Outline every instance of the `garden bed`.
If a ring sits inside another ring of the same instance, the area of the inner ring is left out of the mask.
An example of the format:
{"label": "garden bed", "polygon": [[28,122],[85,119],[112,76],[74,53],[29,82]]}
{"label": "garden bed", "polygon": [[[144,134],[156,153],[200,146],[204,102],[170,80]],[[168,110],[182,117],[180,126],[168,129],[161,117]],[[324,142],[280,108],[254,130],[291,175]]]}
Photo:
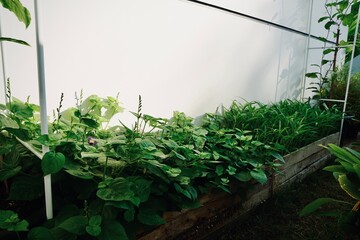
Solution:
{"label": "garden bed", "polygon": [[330,143],[337,143],[339,135],[335,133],[319,140],[285,156],[285,164],[280,168],[281,174],[277,173],[273,173],[267,184],[264,185],[256,184],[244,194],[240,191],[235,194],[236,190],[235,186],[232,195],[216,190],[207,195],[203,196],[200,200],[202,207],[191,210],[184,210],[180,212],[165,212],[164,217],[166,223],[147,233],[139,236],[138,240],[163,239],[201,239],[236,220],[240,217],[245,215],[251,210],[283,188],[295,182],[301,181],[308,175],[323,167],[330,156],[330,153],[319,145],[326,145]]}

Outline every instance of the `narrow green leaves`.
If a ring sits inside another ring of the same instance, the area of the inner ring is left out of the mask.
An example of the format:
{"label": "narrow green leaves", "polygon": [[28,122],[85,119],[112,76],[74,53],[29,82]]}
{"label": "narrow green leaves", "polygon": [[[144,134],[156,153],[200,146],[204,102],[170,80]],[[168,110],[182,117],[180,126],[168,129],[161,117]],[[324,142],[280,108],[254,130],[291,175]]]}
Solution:
{"label": "narrow green leaves", "polygon": [[19,44],[27,46],[30,46],[30,44],[29,44],[25,41],[17,39],[5,37],[0,37],[0,41],[5,41]]}
{"label": "narrow green leaves", "polygon": [[317,199],[305,206],[301,211],[299,215],[302,217],[305,216],[312,214],[318,211],[320,207],[332,203],[336,203],[349,204],[349,203],[342,201],[337,200],[330,198],[320,198],[318,199]]}
{"label": "narrow green leaves", "polygon": [[45,153],[42,159],[41,164],[42,169],[45,176],[46,175],[56,173],[60,171],[63,167],[65,163],[65,157],[62,153],[58,153],[50,151],[50,152]]}

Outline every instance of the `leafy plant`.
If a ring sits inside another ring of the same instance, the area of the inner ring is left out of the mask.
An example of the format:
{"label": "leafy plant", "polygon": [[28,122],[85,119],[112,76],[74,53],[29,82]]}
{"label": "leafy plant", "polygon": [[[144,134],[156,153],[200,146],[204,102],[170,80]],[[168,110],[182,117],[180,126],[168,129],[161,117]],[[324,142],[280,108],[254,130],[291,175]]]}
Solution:
{"label": "leafy plant", "polygon": [[[25,7],[22,4],[19,0],[0,0],[1,5],[2,3],[3,8],[7,9],[15,14],[15,15],[20,22],[23,22],[26,27],[27,28],[30,24],[31,20],[31,16],[29,10]],[[1,35],[0,40],[1,41],[5,41],[12,42],[24,45],[30,46],[28,43],[22,40],[6,37],[2,37]]]}
{"label": "leafy plant", "polygon": [[[356,119],[360,120],[360,105],[358,101],[358,97],[360,93],[360,75],[359,73],[355,73],[355,74],[351,76],[349,89],[347,101],[347,114],[355,116]],[[348,65],[346,65],[340,70],[332,75],[331,81],[332,83],[332,97],[335,99],[345,99],[346,88],[347,84],[347,76],[349,69]],[[339,107],[343,107],[340,104]]]}
{"label": "leafy plant", "polygon": [[255,140],[271,145],[283,154],[287,153],[306,145],[330,134],[337,131],[338,125],[337,121],[341,120],[341,113],[335,107],[327,110],[323,110],[318,107],[311,107],[309,103],[305,103],[297,101],[284,100],[274,104],[268,105],[257,102],[245,102],[244,104],[234,101],[229,109],[223,108],[220,115],[215,114],[211,116],[216,123],[228,129],[233,129],[235,128],[249,131]]}
{"label": "leafy plant", "polygon": [[[332,172],[335,178],[338,182],[341,188],[351,197],[355,200],[355,204],[349,202],[328,198],[320,198],[310,203],[300,212],[300,216],[306,216],[310,214],[317,214],[327,216],[334,216],[338,218],[340,226],[345,229],[345,231],[352,233],[358,236],[360,235],[359,227],[360,219],[360,189],[360,153],[352,149],[346,147],[342,148],[332,144],[329,144],[326,148],[335,156],[337,165],[331,165],[324,168],[327,171]],[[322,210],[321,207],[329,204],[336,206],[340,204],[349,206],[348,211],[343,212],[336,209],[326,210]]]}
{"label": "leafy plant", "polygon": [[[332,89],[330,78],[331,74],[337,71],[337,56],[340,48],[345,48],[348,55],[352,51],[350,46],[348,47],[354,39],[349,39],[349,41],[340,41],[341,29],[342,26],[346,27],[353,35],[355,29],[357,17],[357,11],[355,11],[356,6],[358,8],[358,0],[338,0],[334,1],[325,1],[325,7],[327,15],[324,16],[318,19],[318,23],[324,23],[324,27],[327,31],[327,36],[319,39],[323,41],[323,47],[324,49],[322,53],[320,64],[311,64],[318,70],[306,73],[306,78],[316,79],[316,81],[310,83],[311,86],[307,89],[311,89],[314,94],[313,99],[319,99],[328,98],[327,90]],[[330,33],[335,39],[335,46],[328,46],[328,40]],[[333,57],[328,58],[331,53]],[[332,97],[331,92],[329,97]]]}
{"label": "leafy plant", "polygon": [[[40,135],[39,107],[29,102],[23,102],[11,96],[8,90],[8,105],[0,105],[0,147],[3,159],[0,169],[0,180],[8,183],[9,189],[0,199],[8,207],[14,203],[21,216],[29,222],[28,239],[123,239],[134,238],[139,229],[145,230],[164,223],[163,212],[200,207],[199,197],[210,189],[215,188],[231,193],[233,183],[245,187],[258,182],[262,184],[266,183],[269,175],[284,163],[280,152],[285,149],[277,141],[268,139],[260,140],[259,135],[278,131],[279,123],[271,125],[260,125],[253,129],[248,129],[249,122],[237,127],[230,122],[230,117],[239,115],[245,119],[261,122],[255,118],[257,106],[251,113],[246,108],[230,113],[224,111],[223,115],[207,114],[202,125],[194,125],[194,119],[176,111],[171,119],[153,117],[142,113],[142,100],[140,96],[138,110],[134,112],[135,122],[131,128],[126,126],[120,120],[119,125],[110,126],[109,123],[114,115],[122,111],[117,98],[102,98],[95,95],[84,98],[82,93],[76,97],[76,106],[62,111],[63,96],[61,96],[59,106],[54,113],[54,118],[49,127],[49,135]],[[34,219],[31,213],[34,209],[29,212],[23,202],[30,202],[41,211],[43,207],[43,175],[52,174],[52,182],[55,216],[54,220]],[[280,106],[273,107],[259,104],[260,115],[276,116],[274,109],[281,108],[284,114],[292,109],[294,116],[301,116],[303,104],[288,101]],[[332,129],[331,121],[336,121],[336,117],[330,117],[330,112],[311,114],[309,109],[307,115],[315,118],[292,117],[288,122],[293,124],[300,119],[301,123],[321,121],[326,122],[322,131],[326,133]],[[40,150],[42,145],[48,146],[50,151],[43,155]]]}

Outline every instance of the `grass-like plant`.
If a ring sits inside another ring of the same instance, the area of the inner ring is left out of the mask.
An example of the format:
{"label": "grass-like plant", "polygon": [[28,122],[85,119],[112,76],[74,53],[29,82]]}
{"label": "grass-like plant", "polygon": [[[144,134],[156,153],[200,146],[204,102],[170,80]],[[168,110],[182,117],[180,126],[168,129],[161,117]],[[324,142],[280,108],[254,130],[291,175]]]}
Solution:
{"label": "grass-like plant", "polygon": [[250,102],[240,103],[235,100],[228,109],[222,109],[222,114],[213,114],[209,115],[212,120],[225,127],[232,129],[236,128],[252,132],[254,139],[265,143],[273,145],[284,153],[290,152],[338,130],[341,117],[341,113],[335,108],[324,110],[317,107],[311,107],[309,103],[305,103],[297,101],[288,100],[284,100],[277,103],[269,105],[257,102]]}

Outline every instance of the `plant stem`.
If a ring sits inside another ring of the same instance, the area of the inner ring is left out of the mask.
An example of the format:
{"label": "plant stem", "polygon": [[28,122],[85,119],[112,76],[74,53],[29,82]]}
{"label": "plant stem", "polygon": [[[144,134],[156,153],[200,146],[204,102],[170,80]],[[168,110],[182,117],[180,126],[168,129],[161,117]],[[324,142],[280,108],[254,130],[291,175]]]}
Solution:
{"label": "plant stem", "polygon": [[105,180],[107,167],[108,161],[108,156],[106,156],[106,159],[104,168],[103,177],[103,182]]}

